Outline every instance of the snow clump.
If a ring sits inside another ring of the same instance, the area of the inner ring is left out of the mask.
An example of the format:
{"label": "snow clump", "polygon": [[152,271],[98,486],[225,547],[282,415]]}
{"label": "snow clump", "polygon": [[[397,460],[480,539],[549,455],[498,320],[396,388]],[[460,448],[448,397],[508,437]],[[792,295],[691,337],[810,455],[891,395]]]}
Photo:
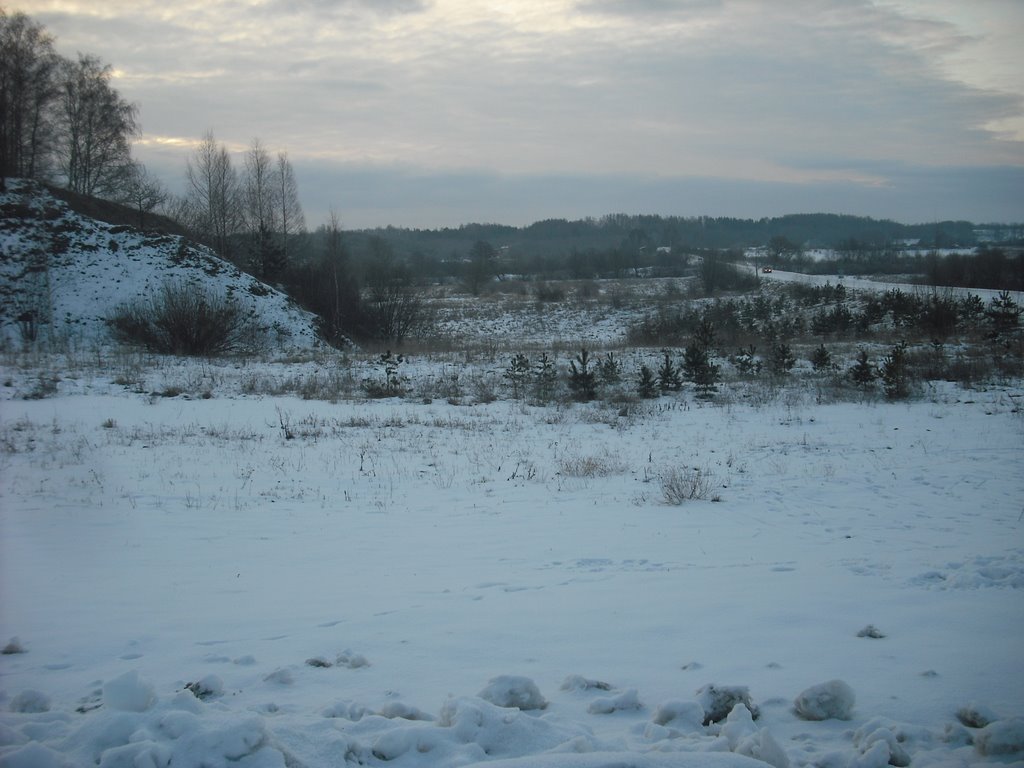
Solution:
{"label": "snow clump", "polygon": [[790,762],[787,754],[767,729],[758,729],[754,723],[751,711],[743,704],[737,704],[729,714],[720,734],[732,752],[759,760],[778,768],[790,768]]}
{"label": "snow clump", "polygon": [[975,737],[974,741],[976,750],[982,755],[1009,755],[1024,752],[1024,718],[1015,717],[996,721],[984,727]]}
{"label": "snow clump", "polygon": [[529,678],[521,676],[501,675],[491,679],[485,687],[477,696],[499,707],[510,708],[517,708],[523,710],[537,710],[546,708],[547,702],[543,697],[535,683]]}
{"label": "snow clump", "polygon": [[634,710],[641,709],[643,706],[638,697],[638,693],[635,688],[631,688],[616,696],[599,698],[592,701],[588,707],[589,714],[610,714],[617,711]]}
{"label": "snow clump", "polygon": [[264,681],[269,683],[281,685],[292,685],[295,681],[292,670],[288,668],[278,668],[264,677]]}
{"label": "snow clump", "polygon": [[336,665],[352,669],[356,669],[371,666],[368,660],[363,654],[354,653],[347,649],[336,656]]}
{"label": "snow clump", "polygon": [[999,719],[998,715],[989,707],[985,705],[972,702],[960,708],[956,714],[958,720],[964,725],[970,728],[983,728]]}
{"label": "snow clump", "polygon": [[222,695],[224,691],[224,684],[220,677],[214,674],[210,674],[194,682],[188,683],[184,688],[189,691],[197,698],[201,700]]}
{"label": "snow clump", "polygon": [[103,702],[109,709],[131,712],[145,712],[157,701],[153,685],[141,678],[136,670],[131,670],[107,682],[103,687],[102,692]]}
{"label": "snow clump", "polygon": [[754,720],[759,716],[759,709],[751,702],[749,690],[746,686],[717,686],[712,683],[701,688],[696,692],[697,700],[703,708],[705,715],[703,724],[708,725],[725,719],[737,704],[743,704],[750,712]]}
{"label": "snow clump", "polygon": [[441,728],[450,729],[450,736],[442,734],[441,738],[457,740],[471,751],[476,761],[501,757],[522,757],[570,745],[570,751],[583,752],[595,749],[597,744],[588,730],[566,723],[555,723],[544,718],[527,715],[519,710],[500,707],[477,698],[461,697],[448,699],[443,705],[437,723]]}
{"label": "snow clump", "polygon": [[20,713],[41,713],[48,712],[51,706],[51,702],[48,696],[41,692],[29,689],[23,691],[12,698],[9,705],[10,711]]}
{"label": "snow clump", "polygon": [[580,691],[593,689],[609,691],[613,688],[609,683],[598,680],[590,679],[584,677],[580,675],[573,674],[566,677],[561,686],[561,690],[566,691]]}
{"label": "snow clump", "polygon": [[3,655],[9,655],[22,654],[26,652],[24,645],[21,642],[18,637],[12,637],[8,643],[0,652]]}
{"label": "snow clump", "polygon": [[798,695],[793,703],[797,715],[804,720],[818,721],[830,719],[849,720],[855,701],[855,696],[851,686],[840,680],[832,680],[825,683],[812,686]]}
{"label": "snow clump", "polygon": [[911,759],[902,743],[906,737],[901,733],[894,731],[892,727],[880,718],[874,718],[866,723],[854,733],[853,742],[861,751],[861,764],[874,765],[876,760],[885,757],[881,765],[889,765],[904,768],[910,765]]}
{"label": "snow clump", "polygon": [[663,726],[670,726],[677,729],[684,728],[689,731],[698,731],[704,722],[705,713],[700,703],[695,701],[685,701],[673,700],[662,703],[658,706],[652,719],[655,724]]}

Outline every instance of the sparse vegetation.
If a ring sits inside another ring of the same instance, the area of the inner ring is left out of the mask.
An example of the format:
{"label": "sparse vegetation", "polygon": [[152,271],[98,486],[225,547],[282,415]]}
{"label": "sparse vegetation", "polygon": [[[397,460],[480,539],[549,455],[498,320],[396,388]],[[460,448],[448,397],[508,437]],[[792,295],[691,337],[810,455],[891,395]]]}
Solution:
{"label": "sparse vegetation", "polygon": [[698,467],[673,467],[663,471],[660,476],[660,486],[665,503],[671,505],[680,505],[688,501],[706,499],[711,489],[712,479],[709,470]]}
{"label": "sparse vegetation", "polygon": [[138,300],[117,307],[106,320],[113,337],[120,342],[141,345],[154,352],[192,356],[216,356],[239,350],[251,330],[238,304],[228,297],[215,294],[202,286],[170,281],[163,285],[157,295],[148,301]]}

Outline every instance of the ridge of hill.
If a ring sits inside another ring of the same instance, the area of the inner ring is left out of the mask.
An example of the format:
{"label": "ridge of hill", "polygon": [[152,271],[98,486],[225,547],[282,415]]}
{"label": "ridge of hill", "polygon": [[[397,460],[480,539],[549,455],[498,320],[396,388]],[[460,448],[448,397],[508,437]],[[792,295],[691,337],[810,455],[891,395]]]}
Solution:
{"label": "ridge of hill", "polygon": [[[185,285],[236,301],[253,330],[252,343],[263,348],[280,349],[310,348],[319,344],[314,315],[297,307],[285,294],[247,274],[181,234],[162,231],[142,231],[127,224],[113,224],[75,211],[70,204],[36,182],[7,178],[6,190],[0,193],[0,343],[11,344],[30,336],[51,340],[99,342],[109,339],[106,320],[118,306],[151,298],[168,285]],[[110,209],[93,201],[92,205],[99,216]],[[74,206],[81,211],[83,204],[79,199]]]}

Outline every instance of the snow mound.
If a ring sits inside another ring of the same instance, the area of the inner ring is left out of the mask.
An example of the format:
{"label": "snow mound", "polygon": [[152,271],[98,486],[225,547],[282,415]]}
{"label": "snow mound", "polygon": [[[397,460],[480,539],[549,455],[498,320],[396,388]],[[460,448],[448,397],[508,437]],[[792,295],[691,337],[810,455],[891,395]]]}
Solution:
{"label": "snow mound", "polygon": [[696,694],[698,702],[703,708],[705,714],[704,725],[718,722],[726,718],[738,704],[743,704],[750,712],[755,720],[759,715],[759,710],[751,701],[748,686],[721,686],[710,684],[699,689]]}
{"label": "snow mound", "polygon": [[350,669],[356,669],[370,666],[370,663],[366,657],[361,654],[354,653],[350,650],[346,650],[337,655],[336,662],[338,666],[346,667]]}
{"label": "snow mound", "polygon": [[19,342],[23,330],[19,318],[32,317],[37,337],[99,340],[108,338],[106,319],[117,306],[154,296],[165,284],[192,284],[235,301],[254,329],[253,343],[270,348],[305,349],[319,344],[313,315],[296,307],[285,294],[249,276],[208,249],[179,236],[143,232],[129,226],[115,226],[77,214],[35,182],[8,178],[6,190],[0,195],[0,341]]}
{"label": "snow mound", "polygon": [[65,761],[59,753],[47,747],[36,742],[32,742],[13,751],[0,756],[0,768],[67,768],[73,764]]}
{"label": "snow mound", "polygon": [[609,683],[598,680],[586,678],[580,675],[573,674],[566,677],[561,686],[561,690],[566,691],[582,691],[594,689],[599,690],[609,691],[613,688]]}
{"label": "snow mound", "polygon": [[13,697],[10,702],[9,707],[10,711],[21,713],[38,713],[49,712],[51,705],[50,699],[45,693],[30,689],[21,692]]}
{"label": "snow mound", "polygon": [[437,722],[441,729],[425,726],[432,729],[434,736],[438,738],[454,737],[458,742],[480,751],[477,760],[483,760],[484,756],[517,757],[552,750],[562,745],[570,744],[570,751],[590,750],[595,748],[591,734],[578,726],[564,725],[527,714],[520,710],[501,707],[477,698],[462,697],[446,700]]}
{"label": "snow mound", "polygon": [[975,737],[974,741],[977,751],[982,755],[1010,755],[1024,752],[1024,718],[1016,717],[994,722],[984,727]]}
{"label": "snow mound", "polygon": [[131,670],[107,682],[102,688],[103,704],[110,709],[131,712],[143,712],[149,709],[156,701],[156,695],[152,685],[141,678],[136,670]]}
{"label": "snow mound", "polygon": [[664,702],[657,707],[652,720],[655,724],[663,726],[670,726],[677,729],[681,728],[691,731],[698,731],[704,723],[705,713],[702,706],[697,701],[683,701],[673,700]]}
{"label": "snow mound", "polygon": [[730,751],[765,762],[777,768],[789,768],[790,764],[788,756],[767,729],[759,729],[754,723],[752,714],[745,704],[740,703],[735,706],[729,714],[721,730],[721,737],[726,743]]}
{"label": "snow mound", "polygon": [[492,678],[478,696],[483,699],[499,707],[516,708],[523,710],[537,710],[546,708],[547,703],[534,682],[528,678],[520,676],[504,675]]}
{"label": "snow mound", "polygon": [[956,715],[958,720],[964,725],[970,728],[983,728],[999,719],[994,710],[985,705],[972,702],[958,709]]}
{"label": "snow mound", "polygon": [[833,719],[846,720],[850,718],[856,697],[851,687],[841,680],[832,680],[827,682],[813,686],[805,690],[796,697],[794,704],[796,714],[803,719],[814,721]]}
{"label": "snow mound", "polygon": [[616,696],[610,697],[604,697],[596,699],[589,704],[588,711],[591,714],[609,714],[619,711],[637,710],[643,708],[642,704],[639,700],[637,689],[631,688]]}
{"label": "snow mound", "polygon": [[189,683],[184,687],[188,690],[197,698],[201,700],[223,695],[224,689],[224,685],[222,680],[218,675],[210,674],[194,682]]}
{"label": "snow mound", "polygon": [[862,725],[854,734],[853,743],[861,751],[861,761],[871,764],[884,757],[884,764],[905,768],[910,765],[911,759],[903,744],[907,740],[907,736],[898,727],[879,718],[875,718]]}
{"label": "snow mound", "polygon": [[917,586],[936,589],[971,589],[994,588],[1024,589],[1024,556],[1019,551],[1010,556],[981,556],[947,563],[943,568],[925,572],[915,577],[910,581]]}
{"label": "snow mound", "polygon": [[536,755],[525,758],[489,761],[484,764],[488,768],[764,768],[764,762],[737,755],[725,753],[679,753],[671,755],[637,755],[612,752],[593,752],[586,754],[558,754]]}

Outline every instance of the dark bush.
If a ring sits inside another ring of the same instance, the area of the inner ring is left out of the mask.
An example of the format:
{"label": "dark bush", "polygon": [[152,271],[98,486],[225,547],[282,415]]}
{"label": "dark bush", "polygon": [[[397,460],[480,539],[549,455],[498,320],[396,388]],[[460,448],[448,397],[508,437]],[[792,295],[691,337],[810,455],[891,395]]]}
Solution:
{"label": "dark bush", "polygon": [[147,300],[139,299],[117,307],[106,321],[112,335],[117,341],[140,344],[155,352],[178,355],[201,356],[214,356],[234,351],[240,347],[248,329],[241,308],[232,300],[202,287],[183,282],[165,284],[157,295]]}

